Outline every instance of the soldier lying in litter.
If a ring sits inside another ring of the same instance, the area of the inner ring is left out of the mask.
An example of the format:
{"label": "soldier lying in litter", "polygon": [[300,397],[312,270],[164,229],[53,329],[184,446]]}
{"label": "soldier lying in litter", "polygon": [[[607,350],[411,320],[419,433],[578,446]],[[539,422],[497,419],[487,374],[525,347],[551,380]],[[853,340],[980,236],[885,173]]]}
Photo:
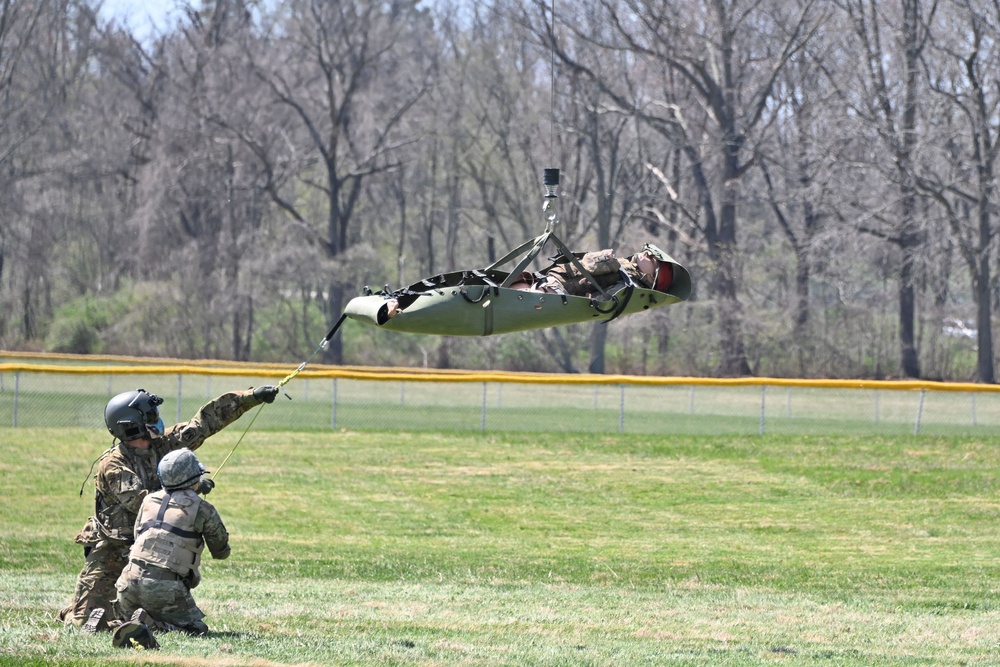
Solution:
{"label": "soldier lying in litter", "polygon": [[[665,259],[666,255],[655,246],[647,243],[641,251],[625,258],[618,258],[612,249],[586,253],[579,256],[579,262],[602,289],[606,290],[626,280],[631,281],[636,287],[666,292],[673,283],[673,264]],[[508,287],[511,289],[586,297],[594,297],[601,291],[569,260],[562,258],[538,273],[524,272]],[[386,317],[390,318],[401,312],[397,299],[390,299],[387,303]]]}

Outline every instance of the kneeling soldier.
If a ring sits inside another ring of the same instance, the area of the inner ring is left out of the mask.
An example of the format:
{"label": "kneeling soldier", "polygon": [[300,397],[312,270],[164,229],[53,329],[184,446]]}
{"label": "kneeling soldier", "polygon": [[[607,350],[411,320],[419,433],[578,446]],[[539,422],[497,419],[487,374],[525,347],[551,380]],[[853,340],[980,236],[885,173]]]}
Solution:
{"label": "kneeling soldier", "polygon": [[191,451],[185,448],[171,452],[163,457],[158,467],[158,475],[163,489],[145,497],[135,523],[135,541],[129,552],[129,562],[116,583],[117,601],[124,618],[128,618],[139,609],[144,609],[158,630],[178,629],[193,634],[202,634],[208,631],[201,612],[190,593],[201,581],[199,568],[202,551],[206,545],[214,559],[226,559],[230,553],[228,532],[214,506],[197,494],[212,482],[202,478],[205,468]]}

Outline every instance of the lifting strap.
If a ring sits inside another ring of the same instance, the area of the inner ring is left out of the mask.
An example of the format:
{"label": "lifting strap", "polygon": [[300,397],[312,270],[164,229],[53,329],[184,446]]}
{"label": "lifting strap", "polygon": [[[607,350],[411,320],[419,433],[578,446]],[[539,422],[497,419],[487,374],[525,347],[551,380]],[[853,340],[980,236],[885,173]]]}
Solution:
{"label": "lifting strap", "polygon": [[594,278],[588,270],[584,268],[573,252],[551,231],[547,231],[541,235],[522,244],[486,268],[487,271],[495,269],[509,261],[523,250],[531,246],[530,250],[524,255],[515,267],[507,276],[501,284],[501,287],[508,287],[518,279],[520,275],[546,244],[550,241],[560,250],[561,256],[566,258],[597,290],[602,296],[604,301],[614,300],[617,306],[617,299],[608,293]]}

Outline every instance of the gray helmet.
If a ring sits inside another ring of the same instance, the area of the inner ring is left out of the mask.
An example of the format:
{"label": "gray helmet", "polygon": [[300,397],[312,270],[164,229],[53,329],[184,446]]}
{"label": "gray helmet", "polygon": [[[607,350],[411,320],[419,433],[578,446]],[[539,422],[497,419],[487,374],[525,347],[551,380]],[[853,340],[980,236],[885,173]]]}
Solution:
{"label": "gray helmet", "polygon": [[155,437],[163,434],[164,426],[157,407],[164,402],[162,398],[147,392],[143,388],[115,395],[108,403],[105,409],[105,423],[110,433],[123,442],[151,436]]}
{"label": "gray helmet", "polygon": [[171,490],[186,488],[191,486],[200,479],[201,475],[205,472],[205,468],[190,449],[182,448],[170,452],[161,459],[157,470],[160,481],[164,489]]}

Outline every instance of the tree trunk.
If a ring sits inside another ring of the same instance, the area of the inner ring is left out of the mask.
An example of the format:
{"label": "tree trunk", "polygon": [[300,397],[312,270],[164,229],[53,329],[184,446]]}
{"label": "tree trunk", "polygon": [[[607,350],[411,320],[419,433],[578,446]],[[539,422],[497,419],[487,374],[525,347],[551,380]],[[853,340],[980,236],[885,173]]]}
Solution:
{"label": "tree trunk", "polygon": [[595,374],[601,374],[605,373],[605,353],[608,328],[606,324],[598,324],[593,326],[591,339],[590,362],[588,372]]}
{"label": "tree trunk", "polygon": [[723,201],[720,210],[719,227],[716,257],[718,264],[716,285],[720,306],[721,355],[717,372],[723,377],[744,376],[752,374],[746,354],[744,340],[742,308],[738,296],[737,256],[738,249],[736,237],[739,166],[740,141],[728,141],[724,178]]}
{"label": "tree trunk", "polygon": [[915,340],[915,293],[913,281],[914,277],[915,252],[921,244],[919,237],[913,231],[916,206],[916,197],[913,173],[913,152],[916,142],[917,90],[919,83],[919,60],[921,49],[919,35],[919,0],[907,0],[904,5],[903,39],[905,40],[906,86],[902,119],[902,148],[897,160],[902,186],[902,203],[901,238],[902,262],[899,278],[899,305],[901,356],[901,369],[907,377],[920,378],[920,366]]}
{"label": "tree trunk", "polygon": [[913,282],[913,268],[914,260],[912,248],[904,245],[902,249],[903,256],[899,274],[899,338],[901,349],[901,370],[906,377],[915,378],[920,378],[920,369],[918,356],[915,343],[915,292]]}
{"label": "tree trunk", "polygon": [[[327,301],[327,330],[329,331],[337,322],[343,312],[344,306],[344,290],[339,285],[331,283],[329,287],[329,295]],[[327,362],[335,365],[339,365],[343,364],[343,349],[342,338],[339,332],[329,342],[324,354],[324,358]]]}
{"label": "tree trunk", "polygon": [[992,384],[996,382],[993,357],[992,328],[992,300],[990,292],[991,276],[989,253],[991,235],[990,208],[990,201],[988,197],[979,203],[979,229],[980,243],[978,279],[976,283],[977,327],[977,376],[980,382]]}

